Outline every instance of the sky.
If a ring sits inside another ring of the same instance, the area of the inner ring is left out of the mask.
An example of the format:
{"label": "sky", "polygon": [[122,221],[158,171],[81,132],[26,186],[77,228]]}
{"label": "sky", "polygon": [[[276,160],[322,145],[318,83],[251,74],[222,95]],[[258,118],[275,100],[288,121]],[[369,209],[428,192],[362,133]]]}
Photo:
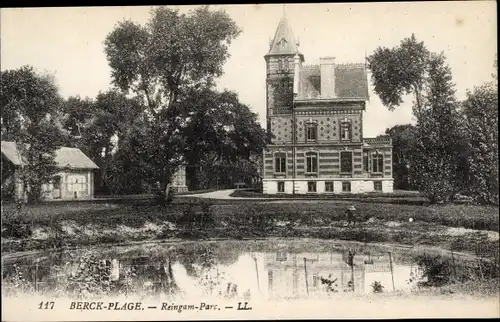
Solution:
{"label": "sky", "polygon": [[[293,30],[294,36],[300,40],[300,50],[304,55],[306,64],[318,63],[320,57],[334,56],[337,62],[361,62],[378,47],[394,47],[412,33],[432,51],[443,52],[452,71],[458,100],[466,98],[466,91],[491,79],[494,59],[497,50],[496,1],[408,2],[323,4],[272,4],[216,5],[211,8],[225,10],[243,31],[232,43],[229,50],[231,56],[224,66],[224,74],[218,81],[218,88],[232,90],[239,94],[240,100],[258,114],[260,123],[265,127],[266,107],[265,78],[265,63],[264,58],[279,21],[285,12]],[[1,9],[1,70],[15,69],[25,65],[32,65],[37,71],[53,74],[62,96],[95,97],[99,92],[108,90],[111,86],[110,70],[104,51],[104,39],[119,21],[130,20],[143,24],[149,20],[151,6],[118,7],[93,7],[29,8]],[[405,103],[393,112],[383,106],[370,85],[370,97],[364,117],[364,137],[383,134],[386,128],[399,124],[412,123],[411,97],[405,98]],[[194,7],[182,5],[181,12],[186,12]]]}

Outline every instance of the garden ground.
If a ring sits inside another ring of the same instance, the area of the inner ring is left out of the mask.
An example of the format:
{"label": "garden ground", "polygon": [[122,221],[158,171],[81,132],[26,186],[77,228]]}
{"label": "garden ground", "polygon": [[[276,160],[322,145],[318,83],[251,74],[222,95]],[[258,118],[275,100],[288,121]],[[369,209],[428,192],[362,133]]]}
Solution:
{"label": "garden ground", "polygon": [[[258,198],[232,198],[233,190],[220,192],[206,192],[203,199],[198,193],[176,197],[170,205],[162,206],[155,205],[152,198],[135,198],[111,200],[97,200],[89,202],[68,202],[46,203],[18,208],[11,204],[2,205],[2,260],[49,248],[62,248],[71,249],[93,245],[104,245],[113,246],[157,241],[208,240],[248,240],[280,238],[357,241],[356,242],[398,245],[402,248],[427,251],[434,249],[455,253],[461,257],[480,258],[493,264],[494,275],[498,275],[499,243],[499,220],[498,207],[463,205],[426,205],[421,202],[418,195],[364,198],[355,196],[347,199],[269,200]],[[356,207],[357,223],[352,227],[347,225],[345,211],[350,204]]]}

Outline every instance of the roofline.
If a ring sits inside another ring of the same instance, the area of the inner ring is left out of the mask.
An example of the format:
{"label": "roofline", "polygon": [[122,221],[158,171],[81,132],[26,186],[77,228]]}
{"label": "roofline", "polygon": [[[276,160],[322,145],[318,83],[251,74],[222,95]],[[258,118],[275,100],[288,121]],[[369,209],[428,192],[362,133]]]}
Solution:
{"label": "roofline", "polygon": [[303,54],[301,53],[296,53],[298,52],[293,53],[289,52],[291,53],[266,53],[268,54],[264,55],[264,59],[268,60],[267,59],[268,57],[275,56],[292,56],[292,57],[298,54],[301,59],[302,62],[305,62],[305,59]]}
{"label": "roofline", "polygon": [[294,99],[294,103],[297,104],[310,104],[325,103],[336,102],[334,103],[343,102],[365,102],[368,100],[365,98],[319,98],[321,99],[315,98],[310,99],[308,98],[302,98],[300,99]]}

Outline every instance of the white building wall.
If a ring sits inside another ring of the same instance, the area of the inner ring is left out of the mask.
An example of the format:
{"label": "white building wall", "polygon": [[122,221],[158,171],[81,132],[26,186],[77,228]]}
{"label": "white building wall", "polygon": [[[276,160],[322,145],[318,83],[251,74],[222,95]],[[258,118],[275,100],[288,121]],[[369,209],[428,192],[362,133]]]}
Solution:
{"label": "white building wall", "polygon": [[334,181],[334,193],[338,193],[342,192],[342,182],[340,181]]}
{"label": "white building wall", "polygon": [[263,180],[263,193],[266,194],[276,194],[277,192],[277,183],[278,182],[274,181]]}
{"label": "white building wall", "polygon": [[295,181],[295,193],[300,194],[306,194],[307,192],[307,181]]}
{"label": "white building wall", "polygon": [[317,193],[325,193],[325,181],[317,181],[316,187]]}
{"label": "white building wall", "polygon": [[389,180],[384,180],[382,183],[382,192],[387,193],[393,193],[393,179]]}
{"label": "white building wall", "polygon": [[294,189],[293,185],[293,181],[285,181],[285,193],[288,194],[293,194],[293,189]]}
{"label": "white building wall", "polygon": [[[316,181],[316,193],[320,194],[329,193],[325,189],[325,183],[328,181],[333,181],[334,189],[334,194],[342,193],[342,182],[351,182],[351,193],[356,194],[375,192],[374,185],[375,180],[358,180],[350,178],[340,179],[306,179],[302,178],[294,180],[289,179],[279,180],[263,180],[263,193],[268,194],[278,194],[278,182],[285,182],[285,194],[293,194],[295,189],[295,194],[305,194],[309,193],[307,183],[310,181]],[[382,193],[393,193],[393,179],[382,179]]]}
{"label": "white building wall", "polygon": [[364,181],[364,192],[369,193],[369,192],[373,192],[374,190],[374,182],[372,181]]}

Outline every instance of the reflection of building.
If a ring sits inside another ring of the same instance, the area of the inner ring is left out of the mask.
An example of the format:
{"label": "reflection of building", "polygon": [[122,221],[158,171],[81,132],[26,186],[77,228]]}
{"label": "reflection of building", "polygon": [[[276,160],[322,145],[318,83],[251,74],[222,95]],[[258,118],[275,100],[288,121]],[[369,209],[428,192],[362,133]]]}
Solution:
{"label": "reflection of building", "polygon": [[365,283],[364,258],[361,256],[354,256],[354,270],[347,263],[347,256],[340,253],[299,253],[295,254],[287,253],[267,253],[265,256],[265,269],[267,270],[268,286],[269,295],[286,297],[293,296],[303,296],[309,294],[311,295],[317,293],[326,292],[326,285],[321,283],[321,278],[325,278],[329,280],[335,280],[331,287],[339,292],[352,291],[351,281],[354,276],[354,292],[365,292]]}
{"label": "reflection of building", "polygon": [[[97,165],[91,160],[78,148],[62,147],[55,152],[55,161],[58,168],[60,169],[52,183],[42,185],[42,189],[45,199],[62,199],[66,200],[85,199],[89,199],[93,198],[94,190],[94,175],[93,170],[98,169]],[[20,169],[23,165],[20,154],[15,142],[11,142],[1,141],[2,161],[2,189],[12,189],[13,196],[17,199],[23,199],[25,196],[25,188],[20,178]]]}
{"label": "reflection of building", "polygon": [[363,116],[368,98],[368,84],[365,63],[338,64],[333,57],[321,58],[319,65],[304,65],[304,56],[299,51],[288,20],[284,16],[278,26],[269,50],[265,57],[267,72],[266,84],[267,100],[267,129],[274,137],[264,153],[263,191],[270,194],[283,193],[357,193],[377,191],[393,192],[392,163],[392,143],[389,137],[366,138],[363,134]]}

